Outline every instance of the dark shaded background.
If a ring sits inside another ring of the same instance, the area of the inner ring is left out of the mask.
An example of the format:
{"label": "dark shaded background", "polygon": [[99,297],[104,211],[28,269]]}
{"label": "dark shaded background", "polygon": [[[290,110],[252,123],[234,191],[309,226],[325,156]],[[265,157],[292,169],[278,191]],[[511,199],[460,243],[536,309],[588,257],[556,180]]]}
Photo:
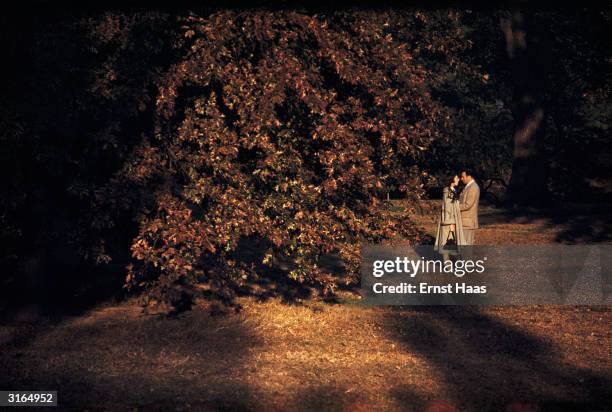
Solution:
{"label": "dark shaded background", "polygon": [[[8,304],[29,301],[61,302],[70,306],[108,295],[121,296],[125,265],[131,261],[130,245],[138,229],[132,211],[118,210],[111,213],[116,228],[99,234],[100,218],[92,204],[97,188],[107,184],[145,134],[151,134],[158,77],[181,56],[173,46],[177,35],[176,18],[190,11],[203,16],[219,7],[247,8],[244,3],[174,3],[172,7],[155,4],[110,2],[87,8],[66,2],[26,2],[0,16],[0,40],[3,44],[5,73],[1,79],[0,105],[1,139],[0,165],[3,178],[0,190],[0,286],[3,301]],[[457,7],[475,47],[457,57],[483,68],[493,85],[464,84],[438,55],[423,56],[439,77],[431,81],[432,94],[457,115],[442,131],[456,140],[450,147],[444,140],[420,166],[431,177],[423,182],[433,194],[449,174],[464,166],[472,167],[482,184],[500,182],[500,201],[525,207],[542,204],[543,199],[552,210],[562,200],[602,205],[611,200],[612,159],[609,141],[610,56],[607,35],[611,13],[591,6],[558,8],[553,4],[525,5],[521,2],[507,2],[492,8],[473,3],[430,2],[410,5],[430,13],[444,7]],[[538,153],[526,164],[518,162],[513,151],[513,138],[535,106],[523,105],[525,96],[531,96],[546,113],[534,150]],[[509,59],[507,38],[500,27],[500,18],[522,14],[523,29],[530,41],[522,60]],[[101,23],[111,15],[121,16],[131,28],[113,42],[105,42]],[[309,13],[326,13],[326,5],[267,2],[256,6],[273,9],[300,8]],[[378,3],[374,6],[366,3],[350,4],[361,9],[399,7],[399,3]],[[110,63],[122,71],[111,88],[107,70]],[[96,261],[97,250],[104,247],[113,262]],[[385,189],[395,196],[398,188],[392,185]],[[511,183],[520,173],[523,183]]]}

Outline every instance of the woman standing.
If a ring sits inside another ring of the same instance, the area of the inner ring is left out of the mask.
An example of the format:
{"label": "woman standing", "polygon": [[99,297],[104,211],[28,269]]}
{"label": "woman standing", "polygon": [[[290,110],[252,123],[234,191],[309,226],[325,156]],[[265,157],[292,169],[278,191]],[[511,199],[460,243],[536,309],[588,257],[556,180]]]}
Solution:
{"label": "woman standing", "polygon": [[458,190],[459,176],[455,175],[451,183],[443,189],[443,193],[441,209],[438,219],[438,224],[434,250],[440,253],[447,253],[452,250],[446,249],[445,245],[452,239],[457,246],[457,252],[459,252],[461,246],[465,245],[465,239],[461,219],[459,204],[459,195]]}

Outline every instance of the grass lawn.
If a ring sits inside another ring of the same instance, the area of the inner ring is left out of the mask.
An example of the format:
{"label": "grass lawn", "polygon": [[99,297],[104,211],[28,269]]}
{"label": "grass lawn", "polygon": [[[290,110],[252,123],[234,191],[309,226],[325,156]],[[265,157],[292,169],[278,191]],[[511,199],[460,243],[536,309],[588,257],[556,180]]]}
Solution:
{"label": "grass lawn", "polygon": [[[526,306],[514,307],[361,307],[357,293],[344,290],[342,303],[328,303],[315,299],[285,305],[277,297],[262,301],[252,297],[241,297],[242,312],[215,315],[198,308],[172,319],[143,313],[134,302],[106,303],[74,316],[37,316],[33,310],[19,312],[0,325],[0,389],[59,390],[59,410],[267,410],[408,411],[502,410],[515,411],[549,410],[608,410],[612,408],[611,307]],[[596,230],[576,231],[574,220],[539,216],[510,216],[505,212],[483,207],[477,243],[550,243],[577,236],[603,236]],[[430,214],[416,218],[431,234],[436,225]],[[592,215],[589,222],[602,222],[609,224],[603,217]]]}

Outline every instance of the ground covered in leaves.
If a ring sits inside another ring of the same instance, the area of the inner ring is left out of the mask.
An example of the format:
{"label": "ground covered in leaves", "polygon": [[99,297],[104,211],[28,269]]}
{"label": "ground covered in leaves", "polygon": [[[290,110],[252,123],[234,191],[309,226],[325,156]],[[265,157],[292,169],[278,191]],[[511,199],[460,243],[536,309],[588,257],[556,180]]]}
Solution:
{"label": "ground covered in leaves", "polygon": [[[59,390],[59,409],[116,410],[334,410],[346,411],[401,410],[453,411],[458,410],[609,410],[612,384],[611,330],[612,312],[610,307],[521,306],[517,307],[363,307],[356,293],[345,291],[339,304],[307,299],[289,305],[274,298],[261,301],[252,297],[241,297],[242,312],[215,315],[197,308],[173,318],[145,314],[132,302],[99,305],[75,316],[39,316],[33,308],[16,313],[0,325],[0,389]],[[596,216],[590,218],[592,229],[575,222],[579,215],[556,220],[535,214],[516,216],[498,210],[483,208],[478,243],[541,243],[571,241],[606,241],[601,226],[610,223]],[[433,220],[424,215],[419,222],[430,232]]]}

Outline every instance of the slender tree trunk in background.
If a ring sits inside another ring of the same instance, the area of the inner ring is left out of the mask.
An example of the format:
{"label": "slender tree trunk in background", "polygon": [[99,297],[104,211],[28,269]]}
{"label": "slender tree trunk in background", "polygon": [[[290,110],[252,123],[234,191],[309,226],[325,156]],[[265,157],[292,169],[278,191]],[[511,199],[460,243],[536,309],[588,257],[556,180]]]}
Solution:
{"label": "slender tree trunk in background", "polygon": [[513,114],[515,125],[513,140],[514,144],[512,174],[508,191],[508,203],[519,205],[543,205],[549,200],[547,184],[546,162],[543,156],[543,142],[545,131],[547,113],[544,95],[546,80],[545,66],[541,61],[541,54],[533,40],[533,35],[527,32],[527,15],[516,9],[507,17],[501,19],[501,26],[506,42],[507,54],[514,83]]}

